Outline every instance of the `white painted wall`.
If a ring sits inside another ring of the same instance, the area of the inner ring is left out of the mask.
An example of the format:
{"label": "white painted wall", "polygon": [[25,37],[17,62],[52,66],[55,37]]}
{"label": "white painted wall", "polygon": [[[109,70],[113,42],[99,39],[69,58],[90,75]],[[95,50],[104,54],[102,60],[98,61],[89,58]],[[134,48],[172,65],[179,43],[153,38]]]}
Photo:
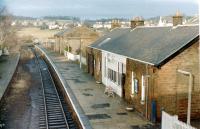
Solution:
{"label": "white painted wall", "polygon": [[[115,54],[104,51],[102,51],[102,83],[106,86],[110,86],[114,89],[115,93],[121,97],[122,95],[122,86],[118,84],[118,72],[121,73],[126,73],[126,58],[120,55]],[[117,81],[115,82],[111,81],[113,80],[108,79],[108,68],[113,70],[117,72]],[[122,69],[122,65],[123,63],[123,67]],[[123,72],[122,70],[123,68]]]}
{"label": "white painted wall", "polygon": [[[68,60],[75,61],[77,60],[80,61],[80,55],[76,55],[66,51],[64,51],[64,56],[67,57]],[[86,58],[82,56],[81,61],[85,66],[86,64]]]}
{"label": "white painted wall", "polygon": [[0,50],[0,57],[2,54],[2,50]]}
{"label": "white painted wall", "polygon": [[80,60],[80,55],[75,55],[69,52],[65,51],[64,52],[65,57],[66,56],[68,60],[77,61],[75,60]]}

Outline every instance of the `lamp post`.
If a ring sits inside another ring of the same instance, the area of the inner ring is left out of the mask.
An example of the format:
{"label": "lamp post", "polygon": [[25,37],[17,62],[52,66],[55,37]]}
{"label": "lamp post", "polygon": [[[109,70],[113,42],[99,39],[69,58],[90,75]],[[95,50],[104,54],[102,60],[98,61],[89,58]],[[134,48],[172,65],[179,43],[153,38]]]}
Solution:
{"label": "lamp post", "polygon": [[192,90],[193,78],[192,73],[185,71],[179,69],[178,71],[177,69],[178,72],[183,74],[187,76],[189,76],[189,81],[188,96],[188,102],[187,117],[187,124],[191,125],[190,124],[190,120],[191,112],[191,94]]}
{"label": "lamp post", "polygon": [[80,70],[82,67],[82,50],[81,52],[82,46],[82,42],[80,37]]}

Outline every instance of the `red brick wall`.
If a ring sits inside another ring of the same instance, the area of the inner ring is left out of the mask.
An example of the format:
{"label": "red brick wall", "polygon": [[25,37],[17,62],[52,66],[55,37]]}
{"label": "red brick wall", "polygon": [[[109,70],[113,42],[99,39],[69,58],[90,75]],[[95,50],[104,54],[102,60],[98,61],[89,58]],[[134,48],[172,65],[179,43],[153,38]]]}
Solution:
{"label": "red brick wall", "polygon": [[90,54],[94,56],[94,63],[95,61],[94,69],[94,77],[96,81],[102,82],[102,73],[101,69],[102,61],[102,55],[100,50],[95,49],[87,47],[86,52],[87,67],[89,67],[89,69],[93,66],[89,66],[88,57],[89,59],[88,54]]}
{"label": "red brick wall", "polygon": [[[126,72],[127,70],[126,74],[125,89],[125,100],[127,101],[136,108],[136,110],[143,114],[145,117],[146,102],[143,106],[141,103],[141,81],[142,75],[145,75],[147,71],[146,70],[146,64],[139,63],[134,61],[130,59],[127,59],[126,64]],[[132,70],[135,74],[135,78],[138,79],[138,83],[139,87],[138,89],[138,93],[133,96],[135,97],[131,97],[131,91],[132,75]]]}
{"label": "red brick wall", "polygon": [[[150,118],[151,112],[151,103],[152,99],[155,99],[157,104],[157,116],[159,119],[162,106],[169,114],[177,114],[181,118],[186,118],[187,108],[188,83],[188,77],[177,72],[177,69],[185,70],[190,72],[194,75],[192,101],[192,118],[200,117],[200,89],[199,76],[200,78],[199,69],[199,54],[198,50],[199,44],[195,43],[190,47],[182,52],[174,58],[160,68],[159,69],[148,65],[147,71],[145,64],[139,63],[130,59],[127,59],[127,68],[125,88],[125,98],[129,103],[133,103],[136,110],[143,114],[147,113],[145,109],[146,105],[141,105],[140,101],[141,99],[141,78],[142,74],[144,74],[148,71],[150,76],[148,80],[148,101],[148,118]],[[136,77],[139,81],[139,92],[132,100],[131,95],[131,73],[133,70],[136,74]]]}
{"label": "red brick wall", "polygon": [[93,50],[94,58],[95,62],[94,73],[95,80],[101,82],[102,80],[101,63],[102,65],[102,55],[100,50],[94,49]]}
{"label": "red brick wall", "polygon": [[176,114],[183,118],[186,117],[187,106],[188,84],[189,77],[177,72],[178,68],[179,69],[191,72],[194,76],[193,87],[193,91],[194,95],[192,97],[192,117],[196,117],[199,116],[200,118],[200,96],[197,94],[200,94],[199,71],[199,54],[198,49],[199,45],[200,44],[196,43],[192,45],[192,46],[185,50],[159,69],[157,69],[154,75],[155,76],[154,80],[155,82],[153,86],[154,94],[154,96],[157,100],[158,110],[157,108],[158,117],[160,117],[160,108],[163,107],[168,112],[172,114]]}

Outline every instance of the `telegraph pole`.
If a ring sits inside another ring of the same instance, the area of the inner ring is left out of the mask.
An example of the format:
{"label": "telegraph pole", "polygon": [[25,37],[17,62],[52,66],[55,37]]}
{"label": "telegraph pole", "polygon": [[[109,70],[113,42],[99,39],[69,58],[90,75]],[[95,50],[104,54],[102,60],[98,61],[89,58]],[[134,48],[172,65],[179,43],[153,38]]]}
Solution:
{"label": "telegraph pole", "polygon": [[81,37],[80,40],[80,70],[82,67],[82,46]]}

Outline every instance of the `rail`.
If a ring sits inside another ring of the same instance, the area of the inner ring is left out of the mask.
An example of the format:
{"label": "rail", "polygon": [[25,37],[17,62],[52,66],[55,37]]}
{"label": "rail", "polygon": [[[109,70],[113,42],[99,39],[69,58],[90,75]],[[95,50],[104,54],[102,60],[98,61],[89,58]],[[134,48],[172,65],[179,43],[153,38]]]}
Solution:
{"label": "rail", "polygon": [[41,113],[40,114],[40,128],[43,129],[59,128],[60,129],[69,129],[69,127],[68,122],[67,122],[65,113],[63,109],[62,104],[60,100],[59,95],[55,87],[55,85],[50,73],[46,64],[42,59],[38,57],[36,53],[35,52],[36,64],[38,65],[38,69],[41,77],[42,85],[42,98],[43,100],[40,106]]}

